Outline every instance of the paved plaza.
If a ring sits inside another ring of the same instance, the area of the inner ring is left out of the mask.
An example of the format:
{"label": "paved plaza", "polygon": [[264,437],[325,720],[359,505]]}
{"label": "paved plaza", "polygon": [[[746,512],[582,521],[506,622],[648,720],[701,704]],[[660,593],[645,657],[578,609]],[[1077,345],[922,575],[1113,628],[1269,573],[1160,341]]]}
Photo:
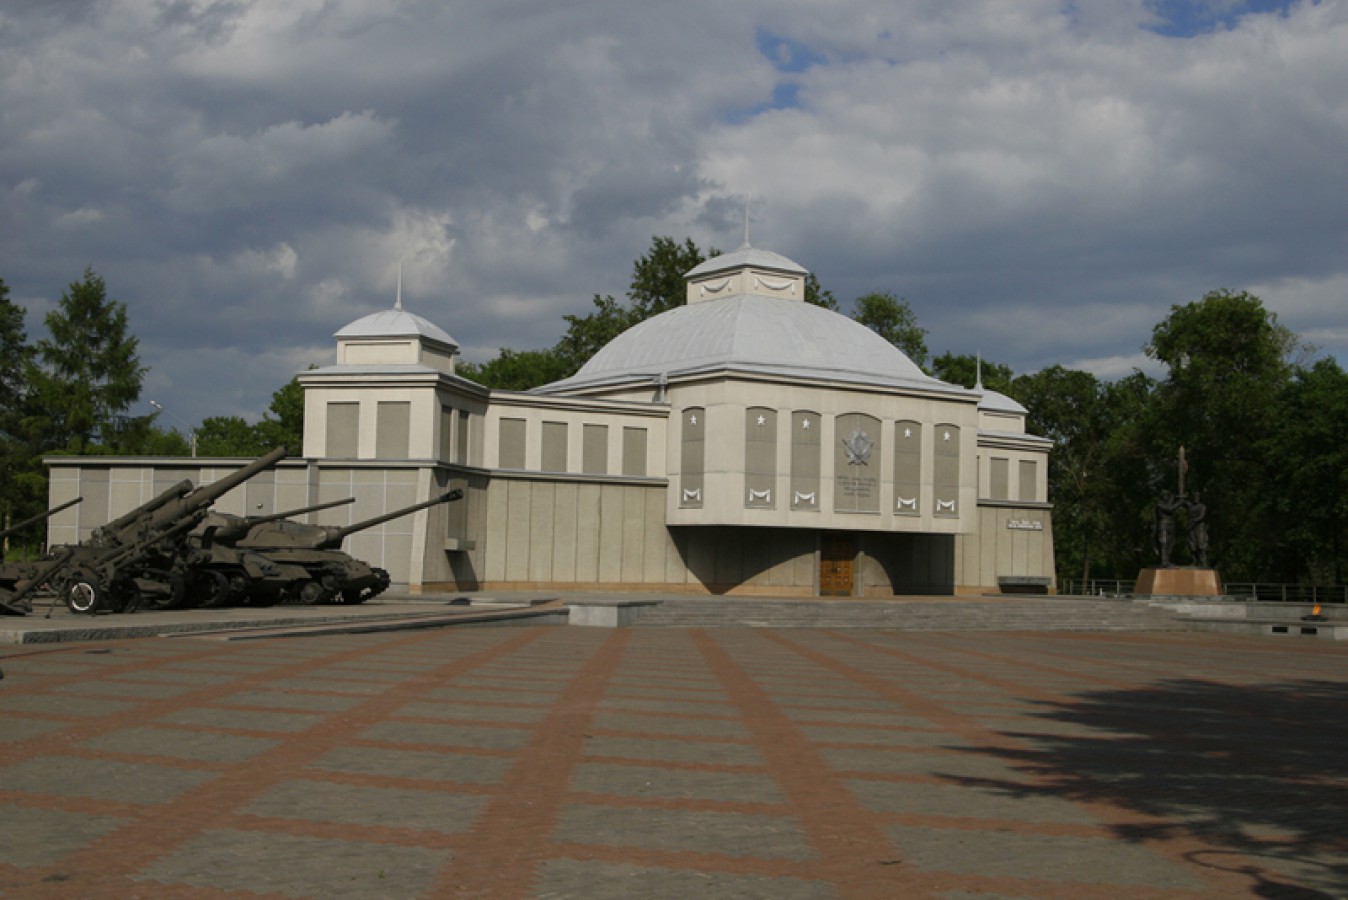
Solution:
{"label": "paved plaza", "polygon": [[235,642],[189,637],[0,647],[0,897],[775,898],[1311,898],[1348,896],[1348,648],[1329,642],[1197,634],[968,633],[853,630],[477,627]]}

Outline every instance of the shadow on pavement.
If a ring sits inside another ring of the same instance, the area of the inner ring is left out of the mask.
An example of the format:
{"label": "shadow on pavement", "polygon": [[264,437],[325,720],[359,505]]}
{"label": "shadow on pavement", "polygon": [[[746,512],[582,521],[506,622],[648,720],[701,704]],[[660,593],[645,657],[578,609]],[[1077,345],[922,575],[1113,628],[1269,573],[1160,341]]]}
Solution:
{"label": "shadow on pavement", "polygon": [[1302,681],[1244,686],[1178,678],[1140,689],[1088,692],[1068,702],[1041,703],[1031,717],[1045,720],[1042,731],[1001,732],[1025,749],[988,749],[968,751],[994,754],[1034,779],[1026,782],[944,775],[950,782],[1019,797],[1050,796],[1106,804],[1157,819],[1156,823],[1111,825],[1118,839],[1139,844],[1195,837],[1211,848],[1187,854],[1193,864],[1241,874],[1250,879],[1250,896],[1309,899],[1348,896],[1348,682]]}

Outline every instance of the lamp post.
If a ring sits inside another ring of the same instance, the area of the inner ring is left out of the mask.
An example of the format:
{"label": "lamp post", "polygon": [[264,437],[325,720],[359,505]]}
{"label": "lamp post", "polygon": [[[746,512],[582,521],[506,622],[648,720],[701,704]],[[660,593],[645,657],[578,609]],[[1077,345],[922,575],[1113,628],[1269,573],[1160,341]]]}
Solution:
{"label": "lamp post", "polygon": [[189,440],[191,456],[197,458],[197,434],[195,429],[190,426],[184,421],[166,409],[163,405],[156,401],[150,399],[149,404],[160,412],[168,416],[182,425],[187,429]]}

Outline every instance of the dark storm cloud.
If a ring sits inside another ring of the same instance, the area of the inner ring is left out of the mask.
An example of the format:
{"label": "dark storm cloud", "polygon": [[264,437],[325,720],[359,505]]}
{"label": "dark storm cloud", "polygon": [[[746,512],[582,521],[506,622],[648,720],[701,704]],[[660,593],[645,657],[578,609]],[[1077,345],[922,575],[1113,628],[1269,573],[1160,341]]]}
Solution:
{"label": "dark storm cloud", "polygon": [[751,198],[753,240],[812,268],[845,306],[863,292],[887,289],[913,302],[934,350],[982,351],[1025,372],[1057,361],[1121,375],[1167,309],[1219,286],[1256,290],[1284,321],[1344,358],[1348,213],[1344,209],[1348,2],[1151,4],[1138,0],[940,0],[852,3],[845,15],[820,4],[459,3],[334,0],[288,3],[109,0],[98,3],[8,3],[0,14],[0,270],[34,331],[67,284],[92,264],[127,307],[151,372],[146,391],[184,417],[258,413],[292,371],[331,359],[334,330],[391,302],[401,259],[406,304],[453,333],[469,359],[555,342],[565,313],[585,313],[593,293],[623,294],[633,261],[660,234],[732,250],[741,239],[744,196]]}

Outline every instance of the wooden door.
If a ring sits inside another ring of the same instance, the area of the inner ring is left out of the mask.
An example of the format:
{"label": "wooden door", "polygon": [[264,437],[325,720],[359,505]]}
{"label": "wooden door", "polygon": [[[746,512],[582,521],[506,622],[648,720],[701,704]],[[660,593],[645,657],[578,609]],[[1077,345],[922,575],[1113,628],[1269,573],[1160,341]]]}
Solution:
{"label": "wooden door", "polygon": [[820,549],[819,589],[822,596],[852,596],[854,581],[854,564],[856,553],[855,541],[851,535],[825,532],[820,536]]}

